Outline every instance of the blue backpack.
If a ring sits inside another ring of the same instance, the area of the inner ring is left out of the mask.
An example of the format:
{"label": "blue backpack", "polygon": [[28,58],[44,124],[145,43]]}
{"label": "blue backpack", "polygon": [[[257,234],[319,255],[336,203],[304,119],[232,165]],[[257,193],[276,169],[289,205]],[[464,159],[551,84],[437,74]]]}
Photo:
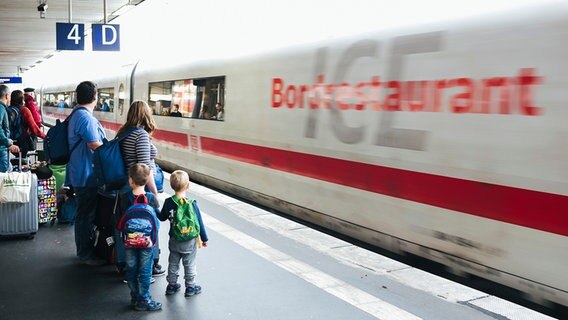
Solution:
{"label": "blue backpack", "polygon": [[8,116],[9,120],[9,126],[10,134],[9,138],[14,141],[19,141],[23,133],[23,127],[21,113],[18,107],[14,106],[9,106],[7,109]]}
{"label": "blue backpack", "polygon": [[120,142],[131,134],[134,131],[139,129],[136,128],[132,128],[122,134],[109,141],[106,139],[103,140],[103,145],[99,146],[94,152],[93,157],[93,168],[98,187],[103,191],[109,191],[118,190],[128,183],[128,173],[124,163],[120,146]]}
{"label": "blue backpack", "polygon": [[68,140],[68,132],[69,120],[74,113],[81,108],[74,108],[67,118],[62,122],[58,119],[56,120],[56,124],[49,129],[44,140],[44,154],[49,164],[58,165],[68,164],[71,154],[80,143],[81,140],[77,141],[70,150]]}
{"label": "blue backpack", "polygon": [[143,249],[152,248],[155,244],[157,240],[158,228],[155,211],[153,207],[149,205],[149,200],[152,196],[151,192],[145,194],[141,194],[135,197],[133,205],[129,207],[121,218],[116,229],[122,231],[122,238],[125,248],[136,249]]}

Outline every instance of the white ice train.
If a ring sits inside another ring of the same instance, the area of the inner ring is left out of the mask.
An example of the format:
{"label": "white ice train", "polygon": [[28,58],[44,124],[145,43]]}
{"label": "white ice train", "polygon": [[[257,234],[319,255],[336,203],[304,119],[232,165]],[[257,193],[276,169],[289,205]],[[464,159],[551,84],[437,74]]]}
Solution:
{"label": "white ice train", "polygon": [[[245,57],[212,60],[151,65],[143,59],[120,70],[101,70],[101,75],[90,78],[96,82],[111,111],[94,111],[111,136],[124,121],[130,101],[144,99],[155,109],[158,129],[153,140],[159,150],[159,159],[166,167],[187,169],[193,179],[388,250],[415,254],[514,288],[542,300],[568,305],[568,121],[568,5],[559,5],[552,8],[450,23],[431,24],[366,34]],[[76,81],[58,84],[47,78],[41,90],[43,119],[49,124],[69,113]],[[201,119],[215,116],[218,101],[225,106],[224,121]],[[167,116],[177,104],[184,117]]]}

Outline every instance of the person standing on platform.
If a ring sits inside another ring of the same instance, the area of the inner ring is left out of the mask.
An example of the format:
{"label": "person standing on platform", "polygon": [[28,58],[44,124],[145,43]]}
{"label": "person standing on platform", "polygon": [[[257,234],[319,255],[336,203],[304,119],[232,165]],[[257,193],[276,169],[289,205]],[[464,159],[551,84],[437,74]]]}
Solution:
{"label": "person standing on platform", "polygon": [[9,88],[5,85],[0,85],[0,172],[8,172],[10,167],[9,160],[9,152],[18,153],[20,148],[12,143],[14,142],[9,138],[10,134],[9,125],[10,127],[7,111],[7,107],[9,104],[10,96],[10,92]]}
{"label": "person standing on platform", "polygon": [[[154,251],[152,247],[156,244],[150,242],[128,247],[123,243],[125,247],[126,267],[126,277],[128,285],[131,291],[131,306],[138,311],[156,311],[162,309],[162,303],[152,300],[150,293],[150,286],[152,278],[152,274]],[[130,166],[128,171],[130,191],[121,196],[120,209],[123,215],[118,225],[121,232],[126,233],[123,239],[119,240],[121,242],[131,239],[130,235],[135,234],[128,226],[129,217],[127,211],[130,207],[136,203],[136,199],[144,198],[145,197],[148,205],[153,208],[151,213],[155,228],[146,229],[147,234],[158,234],[158,223],[156,214],[159,210],[159,203],[157,197],[152,193],[144,191],[146,184],[150,181],[151,169],[147,164],[137,163]],[[144,219],[138,217],[139,221]]]}
{"label": "person standing on platform", "polygon": [[[15,121],[17,125],[21,126],[20,133],[21,131],[20,137],[11,137],[18,140],[14,142],[20,147],[22,159],[26,159],[28,151],[35,150],[35,142],[39,136],[44,139],[46,135],[40,128],[34,120],[32,113],[28,108],[24,107],[24,93],[20,90],[16,90],[11,93],[10,105],[10,109],[16,117],[19,117],[19,121]],[[15,129],[13,123],[11,129]]]}
{"label": "person standing on platform", "polygon": [[37,127],[41,128],[43,125],[37,104],[35,98],[35,89],[33,88],[25,88],[24,91],[24,96],[25,106],[30,110],[33,117],[34,122],[36,123]]}
{"label": "person standing on platform", "polygon": [[[43,125],[40,113],[35,98],[35,88],[24,88],[24,97],[25,107],[30,110],[34,121],[37,127],[41,129]],[[31,150],[37,150],[37,137],[42,135],[36,135],[32,136],[32,140],[33,145]]]}
{"label": "person standing on platform", "polygon": [[[156,127],[149,105],[144,101],[139,100],[133,102],[128,110],[126,122],[117,132],[117,137],[127,133],[129,135],[121,141],[120,145],[126,170],[136,163],[142,163],[147,165],[151,168],[150,177],[145,189],[150,192],[157,198],[158,192],[155,180],[156,168],[155,159],[158,153],[157,149],[152,142],[151,135],[154,131]],[[152,271],[152,275],[157,276],[161,276],[165,274],[165,270],[159,265],[160,244],[156,243],[154,247],[154,265]],[[120,274],[124,267],[124,250],[119,242],[116,248],[117,256],[116,258],[117,268]],[[130,191],[128,186],[125,186],[126,190],[121,190],[121,196],[126,191]]]}
{"label": "person standing on platform", "polygon": [[[161,211],[158,215],[159,220],[164,221],[170,219],[171,223],[169,245],[169,260],[167,280],[166,295],[171,295],[180,290],[181,286],[178,282],[179,264],[181,258],[184,268],[185,296],[188,297],[201,293],[202,289],[200,285],[197,285],[195,280],[196,274],[196,258],[198,243],[202,242],[203,247],[207,247],[208,239],[199,209],[195,201],[190,201],[185,197],[190,184],[188,175],[185,171],[177,170],[170,175],[170,185],[176,194],[165,200],[164,205]],[[177,210],[184,210],[180,212]]]}
{"label": "person standing on platform", "polygon": [[95,257],[93,251],[94,238],[93,234],[98,195],[96,179],[93,170],[93,153],[95,149],[102,145],[105,134],[103,127],[93,115],[93,110],[97,101],[97,85],[90,81],[84,81],[79,84],[76,89],[77,105],[73,108],[78,109],[69,120],[68,141],[69,146],[77,145],[71,154],[70,159],[66,167],[66,185],[71,185],[75,189],[77,209],[75,224],[75,239],[77,250],[77,255],[82,263],[89,265],[101,265],[107,262]]}

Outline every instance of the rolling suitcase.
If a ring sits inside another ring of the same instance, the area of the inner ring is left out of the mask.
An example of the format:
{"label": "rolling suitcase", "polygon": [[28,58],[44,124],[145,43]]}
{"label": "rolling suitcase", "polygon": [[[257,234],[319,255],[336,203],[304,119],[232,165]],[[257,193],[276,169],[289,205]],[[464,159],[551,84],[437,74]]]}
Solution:
{"label": "rolling suitcase", "polygon": [[37,179],[37,193],[38,203],[39,223],[41,224],[50,222],[53,224],[55,221],[57,212],[56,189],[56,178],[53,176],[47,179]]}
{"label": "rolling suitcase", "polygon": [[38,230],[38,208],[37,185],[37,179],[35,175],[32,175],[29,202],[25,203],[9,202],[0,203],[0,236],[27,235],[30,239],[34,237]]}

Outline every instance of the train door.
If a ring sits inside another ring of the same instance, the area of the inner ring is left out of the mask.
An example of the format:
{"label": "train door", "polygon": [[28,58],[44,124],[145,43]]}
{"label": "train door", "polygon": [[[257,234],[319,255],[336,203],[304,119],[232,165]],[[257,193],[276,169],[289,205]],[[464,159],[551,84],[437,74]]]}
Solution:
{"label": "train door", "polygon": [[122,118],[125,113],[126,94],[125,87],[125,83],[119,81],[118,96],[117,108],[116,115],[116,119],[118,123],[121,123]]}
{"label": "train door", "polygon": [[136,64],[131,64],[122,67],[122,71],[117,80],[118,86],[118,96],[115,114],[115,121],[119,124],[125,123],[129,105],[130,105],[131,101],[130,93],[131,89],[131,81],[133,80],[133,76]]}

